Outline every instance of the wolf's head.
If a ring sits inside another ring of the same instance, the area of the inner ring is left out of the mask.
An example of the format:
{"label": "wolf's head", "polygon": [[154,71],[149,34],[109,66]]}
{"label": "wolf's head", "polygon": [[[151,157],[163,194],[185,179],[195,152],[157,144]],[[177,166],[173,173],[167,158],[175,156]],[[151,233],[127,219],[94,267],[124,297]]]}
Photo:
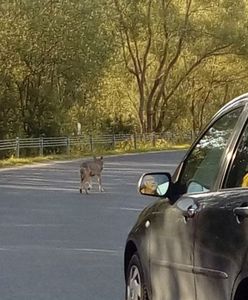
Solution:
{"label": "wolf's head", "polygon": [[101,170],[103,169],[103,156],[98,157],[98,159],[95,155],[93,158],[93,159],[95,163],[99,166],[100,166]]}
{"label": "wolf's head", "polygon": [[101,156],[98,158],[95,156],[93,156],[94,161],[103,161],[103,156]]}

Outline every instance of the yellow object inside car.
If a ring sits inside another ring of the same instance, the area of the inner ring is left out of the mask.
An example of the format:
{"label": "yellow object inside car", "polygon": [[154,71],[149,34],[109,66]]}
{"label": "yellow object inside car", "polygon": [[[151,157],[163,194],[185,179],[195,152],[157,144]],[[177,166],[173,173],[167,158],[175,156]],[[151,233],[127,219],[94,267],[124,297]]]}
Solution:
{"label": "yellow object inside car", "polygon": [[248,173],[246,173],[242,180],[242,185],[240,186],[244,187],[248,187]]}

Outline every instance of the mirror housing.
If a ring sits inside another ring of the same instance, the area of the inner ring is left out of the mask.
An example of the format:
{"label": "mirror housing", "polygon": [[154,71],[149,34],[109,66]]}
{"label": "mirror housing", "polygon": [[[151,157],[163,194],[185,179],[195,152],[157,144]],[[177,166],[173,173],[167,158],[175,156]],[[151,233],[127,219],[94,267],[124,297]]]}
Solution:
{"label": "mirror housing", "polygon": [[171,176],[169,173],[163,172],[156,173],[158,172],[154,173],[146,173],[141,176],[138,183],[138,191],[143,195],[153,196],[160,197],[166,197],[169,193],[171,182]]}

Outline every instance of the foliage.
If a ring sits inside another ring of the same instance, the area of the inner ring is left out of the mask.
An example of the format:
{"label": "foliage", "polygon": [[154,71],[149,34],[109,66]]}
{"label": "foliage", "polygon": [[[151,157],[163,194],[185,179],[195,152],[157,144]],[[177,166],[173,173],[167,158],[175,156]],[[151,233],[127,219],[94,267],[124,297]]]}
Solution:
{"label": "foliage", "polygon": [[105,133],[162,132],[168,131],[195,134],[202,129],[213,113],[227,101],[247,90],[248,29],[246,17],[248,8],[247,1],[214,0],[171,0],[39,0],[0,0],[1,41],[0,48],[0,140],[17,136],[28,137]]}
{"label": "foliage", "polygon": [[[102,3],[87,1],[82,2],[77,0],[63,1],[22,0],[24,1],[2,1],[0,19],[3,26],[0,30],[0,37],[3,42],[0,49],[1,70],[0,71],[3,88],[0,93],[0,100],[9,114],[9,118],[2,117],[3,123],[7,121],[9,126],[11,117],[15,115],[13,129],[18,128],[16,134],[31,136],[64,134],[68,132],[70,119],[69,110],[76,105],[84,106],[94,94],[106,60],[111,53],[111,47],[109,42],[111,39],[104,27],[104,19]],[[6,137],[4,131],[1,137]]]}
{"label": "foliage", "polygon": [[[229,56],[236,55],[235,59],[241,67],[241,60],[237,54],[238,37],[242,36],[243,40],[247,40],[245,34],[247,30],[243,31],[245,24],[240,21],[245,18],[245,2],[234,3],[230,1],[194,1],[190,0],[184,1],[167,1],[163,0],[131,1],[114,0],[116,15],[116,21],[118,25],[120,46],[123,50],[123,59],[127,69],[136,82],[139,99],[137,106],[139,112],[140,130],[144,132],[160,131],[167,130],[177,124],[185,113],[185,109],[193,100],[189,98],[185,101],[185,95],[194,95],[194,91],[186,87],[186,83],[191,82],[192,78],[203,78],[195,89],[204,88],[205,80],[203,65],[211,64],[214,58],[212,77],[219,73],[226,75],[223,80],[228,82],[232,69],[229,74],[221,69],[223,56],[229,63]],[[235,79],[240,82],[240,75]],[[230,20],[230,10],[232,14],[232,20]],[[222,89],[218,95],[220,98]]]}

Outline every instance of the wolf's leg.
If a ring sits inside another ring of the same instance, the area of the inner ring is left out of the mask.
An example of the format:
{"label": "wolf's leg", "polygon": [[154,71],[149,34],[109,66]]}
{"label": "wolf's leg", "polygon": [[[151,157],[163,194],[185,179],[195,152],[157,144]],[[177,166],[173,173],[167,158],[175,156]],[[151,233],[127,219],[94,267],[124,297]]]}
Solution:
{"label": "wolf's leg", "polygon": [[80,174],[80,189],[79,190],[82,195],[83,182],[83,179],[81,173]]}
{"label": "wolf's leg", "polygon": [[88,190],[89,190],[86,186],[86,185],[85,183],[84,190],[85,188],[85,193],[88,194],[89,194]]}
{"label": "wolf's leg", "polygon": [[92,189],[93,185],[92,187],[92,178],[90,177],[89,176],[88,180],[87,184],[88,182],[88,188],[89,190]]}
{"label": "wolf's leg", "polygon": [[87,168],[82,167],[80,170],[81,179],[80,188],[80,193],[82,193],[82,189],[84,189],[86,194],[88,194],[88,191],[91,187],[89,172]]}
{"label": "wolf's leg", "polygon": [[80,192],[82,195],[82,189],[84,189],[86,193],[87,195],[88,193],[88,189],[87,184],[88,182],[84,179],[86,178],[81,178],[80,187]]}
{"label": "wolf's leg", "polygon": [[88,189],[86,185],[86,182],[83,182],[83,188],[86,194],[88,194]]}
{"label": "wolf's leg", "polygon": [[101,175],[99,175],[97,176],[99,188],[100,193],[101,192],[105,191],[104,190],[102,186],[102,184]]}
{"label": "wolf's leg", "polygon": [[83,182],[83,186],[86,194],[88,194],[89,186],[89,184],[87,178],[84,178]]}
{"label": "wolf's leg", "polygon": [[84,177],[83,182],[84,189],[86,193],[87,195],[88,193],[88,192],[92,187],[92,183],[90,175],[86,173]]}

